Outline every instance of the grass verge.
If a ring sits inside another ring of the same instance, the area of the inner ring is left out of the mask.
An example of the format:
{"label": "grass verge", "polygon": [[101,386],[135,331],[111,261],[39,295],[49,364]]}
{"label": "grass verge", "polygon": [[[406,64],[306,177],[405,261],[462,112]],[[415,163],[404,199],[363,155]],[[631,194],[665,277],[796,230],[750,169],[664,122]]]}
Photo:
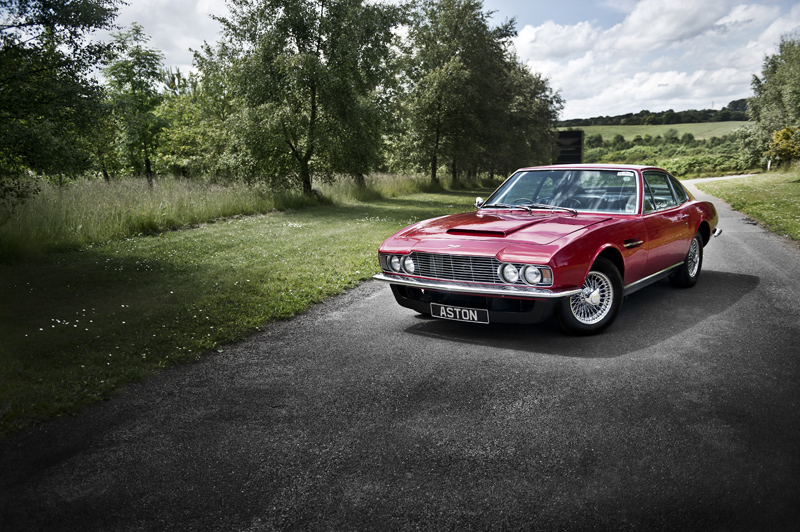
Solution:
{"label": "grass verge", "polygon": [[221,351],[226,343],[245,337],[272,321],[287,318],[364,280],[377,271],[377,245],[391,233],[415,221],[469,209],[477,192],[453,191],[323,206],[300,210],[226,219],[185,230],[115,241],[79,251],[51,253],[0,266],[0,429],[5,435],[54,417],[73,414],[89,403],[103,399],[120,386],[145,377],[163,367]]}
{"label": "grass verge", "polygon": [[788,172],[770,173],[728,181],[709,182],[697,185],[702,190],[726,201],[736,210],[748,215],[773,232],[800,242],[800,171],[789,171]]}

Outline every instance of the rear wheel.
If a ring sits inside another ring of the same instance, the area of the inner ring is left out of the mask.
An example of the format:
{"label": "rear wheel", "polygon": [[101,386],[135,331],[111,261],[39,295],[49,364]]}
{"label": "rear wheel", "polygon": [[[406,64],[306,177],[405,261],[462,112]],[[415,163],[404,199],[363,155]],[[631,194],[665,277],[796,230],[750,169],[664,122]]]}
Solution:
{"label": "rear wheel", "polygon": [[565,332],[575,335],[588,335],[600,333],[614,322],[622,302],[623,291],[621,275],[612,262],[600,256],[595,262],[585,280],[580,293],[561,300],[556,312],[559,324]]}
{"label": "rear wheel", "polygon": [[703,251],[703,243],[700,235],[696,234],[691,243],[690,247],[683,265],[678,268],[674,274],[670,276],[670,281],[674,286],[684,288],[692,287],[696,284],[702,269]]}

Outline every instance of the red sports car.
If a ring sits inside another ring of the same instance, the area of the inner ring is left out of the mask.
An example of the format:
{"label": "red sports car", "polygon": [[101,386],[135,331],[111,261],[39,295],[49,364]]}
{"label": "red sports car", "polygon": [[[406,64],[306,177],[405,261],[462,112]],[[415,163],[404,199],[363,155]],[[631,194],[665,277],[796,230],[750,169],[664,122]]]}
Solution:
{"label": "red sports car", "polygon": [[398,304],[433,317],[477,323],[536,323],[554,311],[562,328],[568,333],[581,335],[599,333],[615,320],[624,296],[666,277],[677,287],[692,287],[701,273],[704,246],[719,233],[717,211],[712,203],[697,200],[666,170],[646,166],[585,164],[523,168],[514,173],[485,201],[476,199],[476,211],[417,222],[390,237],[379,248],[380,273],[375,278],[389,283]]}

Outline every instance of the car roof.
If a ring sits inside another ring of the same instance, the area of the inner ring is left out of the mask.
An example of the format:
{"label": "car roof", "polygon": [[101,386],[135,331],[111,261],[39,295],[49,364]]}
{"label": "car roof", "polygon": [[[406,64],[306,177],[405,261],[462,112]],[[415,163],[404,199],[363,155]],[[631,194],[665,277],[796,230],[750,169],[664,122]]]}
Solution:
{"label": "car roof", "polygon": [[650,169],[665,171],[663,169],[652,166],[642,165],[620,164],[592,163],[586,164],[567,164],[526,167],[518,169],[518,171],[545,170],[552,170],[556,169],[561,170],[577,170],[581,169],[612,170],[625,170],[640,171]]}

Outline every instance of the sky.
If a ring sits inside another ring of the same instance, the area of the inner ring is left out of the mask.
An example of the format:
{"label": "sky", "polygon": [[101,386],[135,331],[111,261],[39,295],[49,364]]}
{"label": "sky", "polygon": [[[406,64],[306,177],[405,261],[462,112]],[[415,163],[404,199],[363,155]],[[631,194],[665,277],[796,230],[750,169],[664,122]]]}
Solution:
{"label": "sky", "polygon": [[[760,75],[765,56],[776,53],[782,35],[800,33],[800,1],[780,0],[484,0],[485,11],[494,11],[491,21],[496,25],[514,17],[518,34],[513,43],[519,58],[533,71],[542,74],[565,101],[561,119],[612,116],[646,110],[653,111],[700,109],[720,109],[732,101],[752,95],[751,84],[753,75]],[[121,7],[117,23],[124,28],[137,21],[151,38],[150,46],[164,52],[166,66],[178,67],[185,72],[191,69],[192,49],[199,49],[204,42],[214,43],[218,37],[219,25],[210,15],[225,15],[226,8],[223,0],[127,0],[129,5]]]}

